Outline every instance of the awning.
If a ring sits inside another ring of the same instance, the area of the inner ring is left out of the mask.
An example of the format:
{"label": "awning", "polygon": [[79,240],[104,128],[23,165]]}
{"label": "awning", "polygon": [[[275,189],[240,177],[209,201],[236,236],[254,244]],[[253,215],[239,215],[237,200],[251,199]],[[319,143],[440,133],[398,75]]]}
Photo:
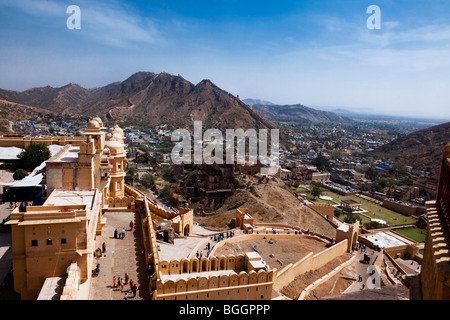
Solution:
{"label": "awning", "polygon": [[[43,176],[42,172],[44,171],[46,166],[46,162],[44,161],[32,171],[32,173],[21,180],[10,182],[0,182],[0,186],[13,187],[30,187],[41,186],[41,183]],[[63,146],[55,145],[48,146],[52,157],[53,156],[65,147]]]}
{"label": "awning", "polygon": [[0,147],[0,160],[19,160],[18,156],[24,149],[16,147]]}

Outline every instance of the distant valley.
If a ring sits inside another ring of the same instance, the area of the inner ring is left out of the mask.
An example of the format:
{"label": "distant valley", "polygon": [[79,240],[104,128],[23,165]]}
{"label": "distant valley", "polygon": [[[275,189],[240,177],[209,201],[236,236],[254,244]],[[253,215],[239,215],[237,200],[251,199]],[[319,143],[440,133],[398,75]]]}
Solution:
{"label": "distant valley", "polygon": [[318,110],[298,104],[292,105],[278,105],[267,101],[263,101],[256,99],[244,99],[243,101],[251,105],[253,109],[259,112],[272,121],[287,122],[321,123],[339,123],[350,124],[354,121],[349,118],[338,115],[332,112]]}

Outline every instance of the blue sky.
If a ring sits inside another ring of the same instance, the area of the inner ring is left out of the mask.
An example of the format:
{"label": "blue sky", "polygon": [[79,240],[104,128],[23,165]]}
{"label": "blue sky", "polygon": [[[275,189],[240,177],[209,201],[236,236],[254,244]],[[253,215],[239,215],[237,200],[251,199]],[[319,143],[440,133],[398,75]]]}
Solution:
{"label": "blue sky", "polygon": [[[208,78],[224,90],[243,98],[258,98],[281,104],[299,103],[313,107],[341,107],[356,111],[425,117],[450,118],[450,2],[446,0],[371,0],[263,1],[246,0],[174,1],[22,0],[0,0],[0,88],[18,90],[49,85],[59,87],[69,83],[76,83],[87,88],[104,86],[112,82],[124,80],[137,71],[164,72],[181,75],[194,84]],[[369,30],[366,25],[368,6],[377,4],[381,11],[381,30]],[[69,5],[78,5],[81,10],[81,30],[69,30],[65,24],[70,15],[65,12]]]}

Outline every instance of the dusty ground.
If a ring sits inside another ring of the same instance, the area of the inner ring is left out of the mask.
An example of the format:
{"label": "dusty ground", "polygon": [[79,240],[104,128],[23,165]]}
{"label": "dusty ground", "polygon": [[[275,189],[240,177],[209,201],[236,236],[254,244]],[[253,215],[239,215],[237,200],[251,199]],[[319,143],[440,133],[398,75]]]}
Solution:
{"label": "dusty ground", "polygon": [[[308,272],[295,278],[295,280],[281,290],[283,294],[292,299],[296,300],[304,289],[312,283],[330,272],[344,262],[351,258],[351,254],[346,253],[330,262],[325,266],[314,271]],[[352,278],[357,279],[354,265],[351,265],[343,270],[332,278],[311,291],[313,292],[305,299],[310,300],[314,300],[320,297],[325,297],[340,294],[353,282]]]}
{"label": "dusty ground", "polygon": [[325,249],[325,243],[321,241],[312,239],[291,240],[285,239],[273,240],[273,244],[269,244],[270,236],[269,234],[265,240],[250,240],[237,243],[227,243],[215,252],[217,256],[223,255],[237,254],[257,251],[265,262],[272,268],[276,268],[280,270],[290,263],[294,263],[301,259],[311,252],[316,253]]}
{"label": "dusty ground", "polygon": [[[0,170],[0,181],[3,182],[12,182],[14,181],[13,177],[14,171],[8,170]],[[3,187],[1,187],[1,190],[3,194]]]}
{"label": "dusty ground", "polygon": [[223,206],[217,210],[219,214],[207,217],[196,217],[196,221],[207,227],[218,228],[227,228],[228,224],[235,215],[235,210],[241,207],[248,208],[256,222],[268,222],[289,224],[296,226],[331,237],[335,237],[335,228],[333,227],[318,214],[307,213],[301,210],[302,201],[292,192],[282,180],[271,176],[249,176],[242,174],[236,178],[238,185],[238,189],[225,201]]}

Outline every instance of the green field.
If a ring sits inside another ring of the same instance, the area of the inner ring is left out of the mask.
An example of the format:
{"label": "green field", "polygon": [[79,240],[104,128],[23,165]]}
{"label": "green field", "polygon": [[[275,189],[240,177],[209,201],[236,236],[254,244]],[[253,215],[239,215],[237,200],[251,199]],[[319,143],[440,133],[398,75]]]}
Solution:
{"label": "green field", "polygon": [[402,229],[397,229],[394,231],[412,240],[416,241],[420,243],[424,243],[425,241],[426,233],[426,229],[414,228],[406,228]]}
{"label": "green field", "polygon": [[[330,197],[335,201],[339,203],[344,199],[351,199],[360,203],[361,203],[361,208],[368,211],[366,214],[367,215],[374,219],[381,219],[385,221],[389,225],[398,225],[405,224],[414,223],[418,220],[413,217],[401,214],[377,204],[367,200],[360,198],[355,195],[349,196],[343,196],[333,192],[327,189],[323,188],[322,191],[322,195]],[[302,188],[291,188],[299,193],[303,193],[307,194],[309,199],[314,202],[334,205],[335,203],[328,200],[318,198],[314,199],[306,189]],[[362,223],[369,222],[369,218],[365,217],[361,215]]]}

